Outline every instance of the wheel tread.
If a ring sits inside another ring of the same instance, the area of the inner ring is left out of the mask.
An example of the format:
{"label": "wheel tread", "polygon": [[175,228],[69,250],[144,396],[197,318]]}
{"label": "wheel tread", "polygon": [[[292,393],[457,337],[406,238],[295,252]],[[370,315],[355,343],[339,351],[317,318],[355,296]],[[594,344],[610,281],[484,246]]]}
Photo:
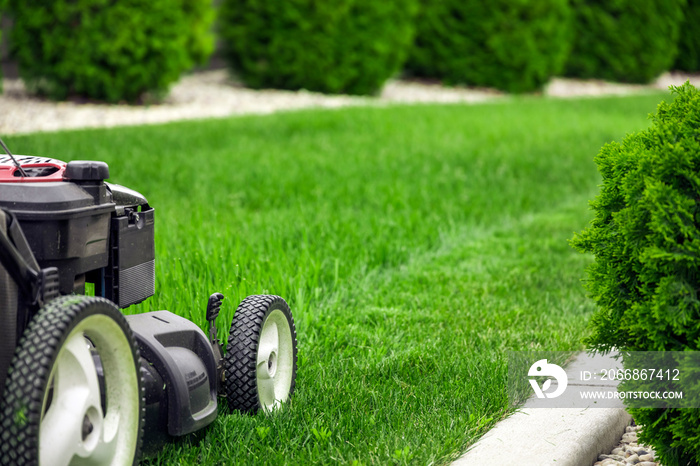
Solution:
{"label": "wheel tread", "polygon": [[294,393],[297,364],[296,335],[295,325],[287,304],[282,297],[271,295],[252,295],[243,300],[237,309],[232,322],[224,362],[224,367],[226,376],[225,391],[229,406],[233,409],[248,413],[257,412],[260,406],[257,390],[256,371],[256,356],[259,337],[264,320],[270,309],[279,308],[289,315],[293,342],[293,373],[290,391],[290,396]]}

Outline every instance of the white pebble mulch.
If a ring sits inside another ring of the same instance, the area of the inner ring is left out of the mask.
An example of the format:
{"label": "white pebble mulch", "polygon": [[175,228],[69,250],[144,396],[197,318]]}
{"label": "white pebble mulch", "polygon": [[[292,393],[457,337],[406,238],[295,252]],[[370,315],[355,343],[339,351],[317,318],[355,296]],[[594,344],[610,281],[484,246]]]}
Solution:
{"label": "white pebble mulch", "polygon": [[661,464],[655,461],[655,453],[651,448],[638,444],[637,434],[641,427],[634,425],[629,425],[626,429],[622,436],[618,445],[608,454],[603,454],[599,455],[598,460],[593,466],[626,466],[630,465],[643,466],[661,466]]}
{"label": "white pebble mulch", "polygon": [[[334,108],[351,105],[383,105],[397,103],[437,102],[448,103],[470,103],[501,99],[506,95],[491,89],[461,87],[446,87],[434,82],[395,80],[389,81],[377,97],[368,97],[326,95],[305,91],[259,90],[247,89],[231,78],[226,70],[220,69],[188,74],[172,87],[170,94],[163,104],[146,106],[74,102],[54,102],[37,98],[28,94],[22,82],[17,79],[5,79],[4,93],[0,95],[0,135],[90,127],[107,127],[125,125],[151,124],[177,120],[247,114],[260,114],[311,107]],[[700,75],[692,76],[666,73],[655,82],[648,86],[616,84],[593,80],[586,81],[558,78],[553,79],[543,91],[545,95],[561,97],[635,93],[655,89],[665,89],[671,84],[682,84],[687,79],[700,86]]]}
{"label": "white pebble mulch", "polygon": [[327,95],[305,91],[263,90],[247,89],[230,78],[226,70],[212,70],[187,75],[174,85],[165,101],[157,105],[114,105],[98,103],[54,102],[34,97],[28,94],[21,79],[5,79],[4,84],[4,93],[0,95],[0,135],[75,128],[149,124],[178,120],[248,114],[264,114],[279,111],[313,107],[322,108],[335,108],[353,105],[379,105],[396,102],[479,102],[499,96],[498,92],[489,90],[461,88],[446,88],[436,84],[424,84],[396,81],[389,82],[378,97],[364,97],[341,95]]}

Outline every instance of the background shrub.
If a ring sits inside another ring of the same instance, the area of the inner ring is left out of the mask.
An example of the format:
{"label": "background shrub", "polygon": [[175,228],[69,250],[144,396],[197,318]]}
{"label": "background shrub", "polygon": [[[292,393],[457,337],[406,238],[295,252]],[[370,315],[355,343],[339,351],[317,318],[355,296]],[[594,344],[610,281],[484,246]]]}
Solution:
{"label": "background shrub", "polygon": [[684,17],[681,24],[678,45],[678,54],[675,62],[673,68],[677,70],[688,71],[692,72],[696,71],[700,71],[700,0],[688,0],[687,6],[683,9]]}
{"label": "background shrub", "polygon": [[213,48],[213,38],[209,30],[213,19],[211,0],[121,0],[117,2],[105,0],[9,0],[15,24],[11,32],[11,49],[19,64],[20,74],[30,90],[55,99],[63,99],[72,94],[114,102],[124,100],[132,102],[143,98],[145,93],[163,94],[171,83],[177,80],[181,73],[207,58]]}
{"label": "background shrub", "polygon": [[235,73],[251,88],[304,89],[328,93],[367,94],[375,93],[402,66],[413,37],[413,22],[417,9],[417,0],[337,0],[330,2],[311,0],[299,0],[280,2],[265,0],[223,0],[219,13],[220,20],[219,29],[223,44],[224,56]]}
{"label": "background shrub", "polygon": [[183,11],[187,25],[185,29],[189,34],[186,43],[189,56],[195,65],[201,65],[207,62],[214,50],[215,46],[215,38],[213,29],[216,16],[216,11],[214,7],[213,0],[181,0]]}
{"label": "background shrub", "polygon": [[572,52],[566,67],[566,75],[582,78],[596,78],[619,82],[647,83],[671,67],[676,56],[680,25],[683,15],[682,10],[686,0],[571,0],[574,13],[574,39]]}
{"label": "background shrub", "polygon": [[417,76],[438,78],[449,84],[463,83],[472,85],[494,87],[512,92],[525,92],[537,89],[547,82],[551,76],[562,71],[570,46],[570,19],[571,13],[567,0],[496,0],[489,2],[478,0],[448,0],[436,2],[423,0],[417,26],[416,39],[407,64],[407,70]]}
{"label": "background shrub", "polygon": [[[595,215],[592,225],[572,240],[574,247],[594,254],[595,261],[588,271],[587,287],[599,307],[591,322],[593,333],[588,342],[596,350],[609,351],[614,348],[633,351],[700,351],[700,273],[700,127],[700,93],[689,84],[673,89],[677,95],[674,102],[660,104],[650,129],[627,137],[620,143],[610,143],[603,147],[595,160],[604,181],[600,192],[592,204]],[[636,409],[629,409],[637,423],[644,425],[642,440],[654,447],[662,463],[667,466],[700,463],[700,411],[695,409]]]}

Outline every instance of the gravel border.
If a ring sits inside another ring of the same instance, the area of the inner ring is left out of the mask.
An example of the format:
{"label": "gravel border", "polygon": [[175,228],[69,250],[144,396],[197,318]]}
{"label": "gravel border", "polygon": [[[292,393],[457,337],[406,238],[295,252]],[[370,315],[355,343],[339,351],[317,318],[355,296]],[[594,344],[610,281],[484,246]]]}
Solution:
{"label": "gravel border", "polygon": [[[0,135],[82,128],[164,123],[169,121],[248,114],[261,114],[312,107],[321,108],[335,108],[360,105],[381,105],[432,102],[451,103],[473,103],[505,99],[507,95],[492,89],[460,87],[445,87],[436,82],[396,80],[389,81],[377,97],[364,97],[341,95],[325,95],[306,91],[258,90],[247,89],[231,78],[225,68],[186,75],[174,86],[163,104],[148,106],[114,105],[86,102],[54,102],[33,97],[28,94],[21,79],[4,79],[4,93],[0,95]],[[629,94],[667,88],[671,84],[681,85],[687,79],[700,87],[700,75],[691,75],[666,73],[650,85],[632,85],[609,83],[596,80],[580,80],[554,78],[541,94],[556,97],[573,97]]]}
{"label": "gravel border", "polygon": [[627,466],[631,465],[644,466],[661,466],[661,463],[655,462],[655,454],[654,450],[643,445],[638,444],[638,434],[642,427],[635,425],[633,420],[632,423],[626,427],[616,447],[608,454],[602,454],[598,456],[598,460],[592,466]]}
{"label": "gravel border", "polygon": [[4,94],[0,95],[0,134],[14,134],[79,128],[150,124],[180,120],[250,114],[266,114],[278,111],[306,108],[334,108],[363,105],[383,105],[393,103],[433,102],[454,103],[472,103],[502,97],[501,93],[489,89],[445,88],[438,84],[398,81],[388,82],[379,97],[367,97],[340,95],[326,95],[307,91],[261,90],[247,89],[231,78],[226,70],[218,69],[187,75],[172,87],[170,94],[162,104],[146,106],[69,102],[54,102],[33,97],[28,94],[22,81],[18,79],[5,79],[4,84]]}

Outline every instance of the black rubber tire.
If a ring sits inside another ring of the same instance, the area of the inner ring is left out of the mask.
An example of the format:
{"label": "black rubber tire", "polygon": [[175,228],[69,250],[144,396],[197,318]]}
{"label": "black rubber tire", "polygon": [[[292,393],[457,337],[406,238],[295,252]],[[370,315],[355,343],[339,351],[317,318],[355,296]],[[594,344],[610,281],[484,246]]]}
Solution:
{"label": "black rubber tire", "polygon": [[[108,335],[116,336],[114,345],[121,350],[130,351],[130,355],[117,357],[121,362],[116,366],[110,362],[104,366],[106,392],[111,393],[120,386],[128,382],[127,395],[138,394],[138,414],[135,406],[125,407],[101,393],[105,419],[108,413],[118,415],[118,426],[127,421],[137,427],[136,438],[127,433],[129,450],[122,453],[120,464],[137,464],[143,436],[145,405],[138,347],[126,320],[117,307],[111,302],[102,298],[79,296],[64,296],[53,300],[37,313],[22,337],[16,350],[0,409],[0,465],[56,465],[55,458],[40,458],[40,429],[45,409],[44,405],[53,389],[52,375],[60,352],[69,339],[81,334],[93,343],[98,355],[101,350],[115,352],[109,343],[95,344]],[[116,375],[108,375],[110,367],[120,367]],[[136,376],[128,375],[124,368],[133,369]],[[116,443],[118,448],[125,443]],[[99,328],[109,328],[103,332]]]}
{"label": "black rubber tire", "polygon": [[231,409],[252,414],[263,408],[258,389],[256,369],[261,332],[268,317],[272,313],[277,310],[284,314],[292,339],[293,356],[291,376],[291,384],[288,391],[288,395],[281,401],[286,401],[294,393],[297,368],[297,348],[295,324],[289,306],[282,297],[271,295],[252,295],[243,300],[237,309],[232,322],[224,358],[225,380],[225,391],[228,404]]}

